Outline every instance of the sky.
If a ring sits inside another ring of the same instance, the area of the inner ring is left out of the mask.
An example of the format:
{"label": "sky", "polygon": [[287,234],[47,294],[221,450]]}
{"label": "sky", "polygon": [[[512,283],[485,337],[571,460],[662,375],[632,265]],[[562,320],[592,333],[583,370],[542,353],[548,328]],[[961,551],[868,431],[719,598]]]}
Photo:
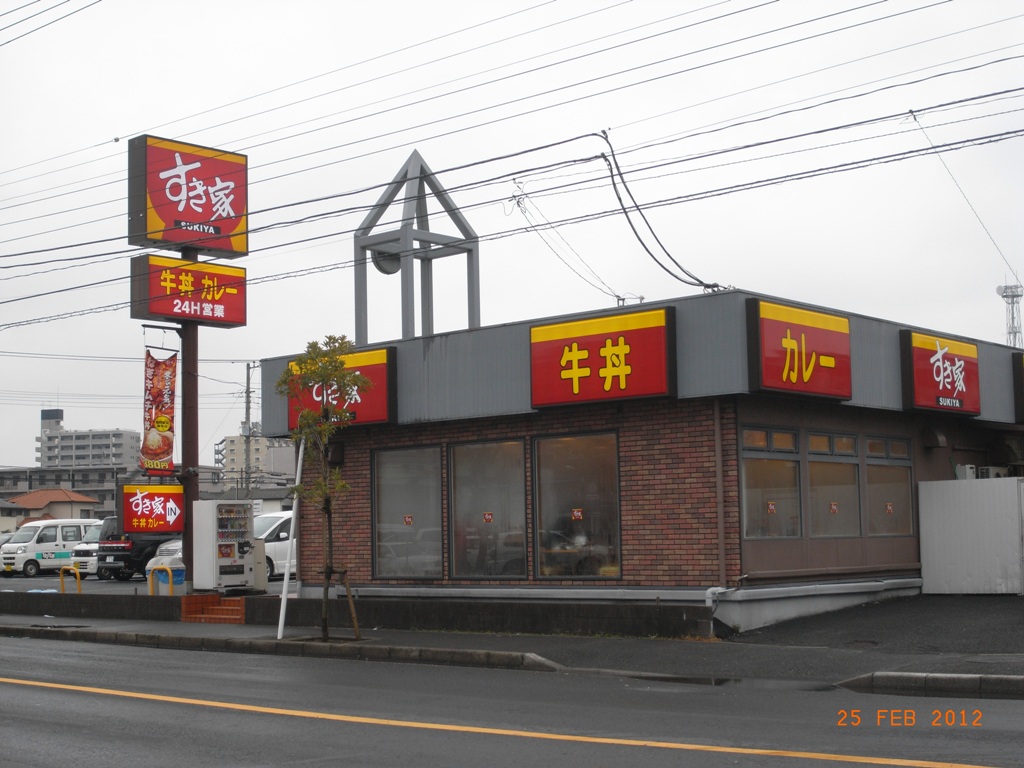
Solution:
{"label": "sky", "polygon": [[[160,358],[179,348],[176,333],[146,328],[129,313],[129,259],[141,254],[177,255],[127,244],[127,141],[143,133],[243,154],[249,159],[249,254],[229,262],[248,271],[248,322],[241,328],[202,328],[199,333],[201,463],[212,464],[214,443],[241,430],[249,381],[251,419],[259,421],[260,359],[292,354],[329,334],[355,337],[352,235],[413,151],[417,150],[481,239],[481,323],[486,326],[636,304],[731,287],[964,338],[1006,343],[1007,308],[996,287],[1017,283],[1024,249],[1024,7],[1016,0],[543,0],[340,3],[333,0],[164,0],[0,0],[0,419],[0,467],[35,466],[41,409],[62,408],[66,429],[142,429],[143,359],[148,346]],[[435,261],[435,333],[467,328],[466,260],[453,256]],[[369,270],[369,343],[401,338],[400,277]],[[431,204],[431,231],[457,234],[439,206]],[[376,231],[397,227],[400,213],[389,210]]]}

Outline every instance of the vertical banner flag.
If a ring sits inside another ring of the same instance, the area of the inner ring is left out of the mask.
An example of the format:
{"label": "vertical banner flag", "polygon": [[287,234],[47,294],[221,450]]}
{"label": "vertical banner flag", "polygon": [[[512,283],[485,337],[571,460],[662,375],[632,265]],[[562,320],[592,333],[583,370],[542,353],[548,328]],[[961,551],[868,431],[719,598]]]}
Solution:
{"label": "vertical banner flag", "polygon": [[157,360],[147,349],[145,362],[144,425],[142,440],[140,466],[148,475],[172,475],[174,471],[173,459],[174,439],[174,415],[177,353],[164,360]]}

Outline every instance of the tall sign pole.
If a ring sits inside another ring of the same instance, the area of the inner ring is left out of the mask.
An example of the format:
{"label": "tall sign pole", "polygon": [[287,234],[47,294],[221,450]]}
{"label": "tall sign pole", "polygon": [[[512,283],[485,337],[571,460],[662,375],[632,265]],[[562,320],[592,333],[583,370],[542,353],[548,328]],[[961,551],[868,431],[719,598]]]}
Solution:
{"label": "tall sign pole", "polygon": [[[128,243],[179,251],[180,259],[143,254],[132,259],[132,318],[177,321],[181,343],[182,465],[177,473],[184,491],[184,524],[182,557],[185,567],[186,592],[192,591],[195,542],[194,508],[200,494],[198,379],[198,326],[237,327],[246,324],[245,270],[200,261],[200,254],[211,254],[220,258],[233,258],[248,254],[247,157],[235,153],[144,135],[129,140]],[[173,465],[142,461],[142,469],[153,476],[173,474]]]}
{"label": "tall sign pole", "polygon": [[[185,568],[186,593],[191,593],[194,557],[194,502],[199,499],[199,449],[200,437],[199,433],[198,384],[199,369],[198,358],[198,337],[199,323],[183,319],[180,323],[180,333],[182,356],[182,483],[185,501],[185,527],[183,539],[182,557]],[[187,247],[181,250],[182,261],[198,262],[198,249]]]}

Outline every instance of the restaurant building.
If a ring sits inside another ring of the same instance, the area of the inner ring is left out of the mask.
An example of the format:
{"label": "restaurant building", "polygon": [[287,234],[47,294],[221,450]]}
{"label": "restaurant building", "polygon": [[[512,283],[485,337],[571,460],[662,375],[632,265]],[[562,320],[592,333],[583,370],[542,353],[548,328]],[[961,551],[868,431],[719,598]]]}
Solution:
{"label": "restaurant building", "polygon": [[[737,290],[731,290],[630,307],[417,337],[359,347],[345,362],[375,382],[349,406],[355,420],[341,432],[331,458],[352,488],[336,500],[335,549],[358,596],[500,601],[506,599],[600,606],[633,602],[711,605],[720,624],[743,630],[799,615],[887,597],[915,594],[921,587],[919,482],[973,476],[1016,474],[1022,451],[1022,354],[1010,347]],[[323,552],[320,512],[301,507],[298,579],[311,597],[320,589]],[[287,436],[296,411],[273,388],[290,358],[262,360],[264,435]],[[309,473],[317,458],[306,455],[302,464]]]}

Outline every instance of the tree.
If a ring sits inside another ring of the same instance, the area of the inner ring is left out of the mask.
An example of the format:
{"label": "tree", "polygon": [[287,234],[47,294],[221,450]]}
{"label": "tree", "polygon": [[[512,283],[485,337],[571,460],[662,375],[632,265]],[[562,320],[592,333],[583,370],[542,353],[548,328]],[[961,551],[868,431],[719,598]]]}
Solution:
{"label": "tree", "polygon": [[[305,352],[298,356],[281,375],[276,385],[277,392],[287,397],[290,407],[299,411],[297,425],[292,434],[293,440],[306,446],[307,453],[317,457],[319,464],[312,479],[300,478],[295,490],[298,501],[311,504],[322,512],[324,544],[323,579],[323,599],[321,615],[322,640],[329,640],[329,591],[333,574],[338,573],[345,590],[356,640],[361,638],[346,566],[343,562],[335,569],[333,539],[333,499],[345,493],[349,488],[337,466],[332,466],[331,451],[339,432],[348,425],[352,414],[345,407],[371,384],[369,380],[345,366],[344,356],[353,353],[353,344],[344,336],[327,335],[322,342],[312,341],[307,344]],[[302,404],[312,400],[317,403],[316,410]]]}

